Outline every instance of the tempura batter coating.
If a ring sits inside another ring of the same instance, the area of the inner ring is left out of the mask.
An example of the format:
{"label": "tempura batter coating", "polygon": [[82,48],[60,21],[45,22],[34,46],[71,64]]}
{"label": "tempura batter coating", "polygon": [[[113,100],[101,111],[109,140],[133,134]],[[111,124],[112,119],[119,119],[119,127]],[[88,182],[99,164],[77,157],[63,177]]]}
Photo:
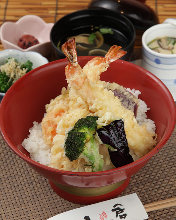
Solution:
{"label": "tempura batter coating", "polygon": [[[138,158],[144,155],[150,151],[156,143],[155,132],[147,129],[147,123],[139,124],[136,119],[133,111],[124,107],[118,97],[114,96],[113,91],[109,90],[107,84],[100,80],[100,74],[105,71],[109,66],[109,64],[125,54],[119,46],[112,46],[104,58],[100,57],[96,57],[91,60],[82,68],[78,65],[74,40],[70,40],[63,45],[63,50],[70,62],[65,69],[65,73],[68,84],[68,89],[63,89],[61,95],[52,100],[46,107],[46,114],[42,121],[42,129],[45,142],[51,146],[51,162],[50,166],[60,169],[75,171],[91,171],[91,168],[86,166],[86,162],[82,157],[72,162],[65,156],[64,147],[65,140],[68,132],[80,118],[86,117],[88,115],[98,116],[99,118],[97,122],[99,127],[103,125],[106,125],[115,120],[119,119],[123,119],[124,122],[126,135],[130,151]],[[110,160],[107,148],[104,145],[100,144],[100,152],[105,161],[104,170],[114,168]],[[97,137],[97,142],[101,142],[100,141]]]}

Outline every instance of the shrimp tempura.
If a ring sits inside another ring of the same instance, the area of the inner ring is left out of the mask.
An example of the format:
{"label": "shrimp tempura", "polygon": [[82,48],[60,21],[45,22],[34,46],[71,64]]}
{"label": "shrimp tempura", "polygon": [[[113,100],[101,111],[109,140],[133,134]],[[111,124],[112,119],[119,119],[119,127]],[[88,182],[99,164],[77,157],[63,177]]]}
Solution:
{"label": "shrimp tempura", "polygon": [[[109,50],[105,57],[96,57],[92,59],[85,65],[81,71],[81,75],[78,70],[80,68],[78,64],[74,66],[77,70],[70,74],[68,66],[73,66],[72,62],[69,63],[65,70],[68,82],[72,81],[71,82],[70,87],[74,90],[76,94],[80,97],[87,103],[89,107],[89,111],[93,114],[99,117],[99,121],[102,123],[109,123],[114,120],[119,119],[123,119],[125,124],[125,130],[129,146],[130,149],[134,151],[138,156],[142,156],[148,152],[154,145],[156,141],[153,137],[155,134],[147,130],[146,124],[139,125],[132,111],[125,108],[118,97],[115,97],[112,91],[108,90],[104,87],[104,83],[100,80],[100,76],[102,72],[106,71],[112,61],[113,62],[121,57],[127,53],[121,49],[121,47],[114,45]],[[73,38],[69,43],[69,47],[67,42],[63,45],[64,51],[68,50],[73,51],[75,50],[71,49],[76,47],[74,40]],[[77,77],[78,73],[83,77]],[[71,79],[76,79],[77,79],[76,83]],[[70,44],[72,42],[72,47]],[[74,56],[76,54],[71,54]],[[106,118],[108,114],[108,119]],[[64,54],[67,56],[67,53]],[[79,87],[77,86],[79,83]]]}
{"label": "shrimp tempura", "polygon": [[[51,148],[51,162],[50,166],[61,170],[80,171],[92,171],[90,167],[85,166],[86,162],[83,158],[78,158],[77,160],[71,161],[65,156],[64,145],[68,132],[79,119],[89,115],[98,116],[97,122],[98,126],[106,125],[117,119],[122,119],[124,122],[126,137],[128,141],[128,145],[131,152],[135,154],[135,156],[140,157],[147,153],[155,145],[156,141],[153,137],[155,133],[151,131],[147,130],[147,123],[138,124],[133,111],[123,106],[120,99],[116,96],[115,97],[112,90],[108,89],[108,83],[100,80],[101,73],[107,70],[111,62],[113,62],[126,54],[120,47],[115,45],[110,48],[105,57],[96,57],[90,60],[83,68],[78,64],[77,57],[75,39],[71,39],[62,45],[62,49],[69,62],[65,69],[66,79],[68,83],[68,89],[63,88],[61,95],[52,100],[46,107],[46,113],[42,121],[42,129],[44,140]],[[104,159],[104,166],[103,170],[112,169],[113,167],[109,156],[107,147],[100,143],[99,151]]]}

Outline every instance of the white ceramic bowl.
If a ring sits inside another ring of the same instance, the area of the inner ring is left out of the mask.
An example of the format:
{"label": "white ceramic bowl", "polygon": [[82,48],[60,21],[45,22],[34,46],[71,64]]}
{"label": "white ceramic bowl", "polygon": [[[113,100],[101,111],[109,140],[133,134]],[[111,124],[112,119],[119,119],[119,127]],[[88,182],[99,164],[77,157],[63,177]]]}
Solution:
{"label": "white ceramic bowl", "polygon": [[160,24],[152,26],[152,27],[145,31],[142,37],[142,66],[146,69],[154,74],[163,81],[163,83],[167,86],[171,93],[175,101],[176,101],[176,54],[161,54],[154,51],[150,49],[147,45],[149,42],[156,38],[161,37],[167,36],[172,37],[176,37],[176,20],[172,19],[170,20],[166,20],[167,22]]}
{"label": "white ceramic bowl", "polygon": [[[0,51],[0,66],[4,64],[8,58],[14,58],[18,61],[22,63],[27,62],[25,61],[30,60],[33,64],[32,68],[34,69],[47,63],[48,63],[48,60],[40,54],[39,53],[30,51],[24,52],[18,50],[12,49],[5,49],[7,50]],[[6,94],[0,92],[0,101],[1,101],[3,97]]]}
{"label": "white ceramic bowl", "polygon": [[[53,25],[53,23],[47,23],[42,19],[38,16],[34,15],[26,15],[22,17],[16,22],[6,22],[2,24],[0,31],[0,37],[2,44],[5,49],[15,49],[23,51],[35,51],[41,53],[42,55],[47,57],[49,52],[51,48],[50,39],[50,32]],[[32,35],[38,39],[39,43],[26,49],[23,49],[18,46],[18,41],[21,36],[27,34]]]}

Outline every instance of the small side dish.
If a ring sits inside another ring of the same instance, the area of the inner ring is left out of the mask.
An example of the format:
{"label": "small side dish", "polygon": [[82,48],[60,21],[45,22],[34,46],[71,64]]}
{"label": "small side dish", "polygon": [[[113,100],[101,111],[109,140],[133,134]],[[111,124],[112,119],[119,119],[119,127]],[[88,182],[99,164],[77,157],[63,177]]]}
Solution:
{"label": "small side dish", "polygon": [[17,59],[12,58],[8,58],[4,64],[0,66],[0,92],[3,93],[7,92],[7,91],[15,81],[16,81],[21,77],[28,72],[32,70],[33,63],[29,60],[28,59],[25,63],[21,63],[16,60]]}
{"label": "small side dish", "polygon": [[149,48],[156,52],[163,54],[176,54],[176,37],[172,37],[164,36],[166,37],[155,38],[155,39],[151,41],[147,44]]}
{"label": "small side dish", "polygon": [[0,101],[2,100],[6,92],[16,80],[31,70],[36,68],[49,62],[48,61],[48,60],[40,54],[32,51],[24,52],[18,50],[12,49],[8,49],[0,51]]}
{"label": "small side dish", "polygon": [[19,40],[18,41],[18,46],[23,49],[26,49],[37,44],[39,44],[39,42],[37,38],[36,38],[32,35],[28,35],[30,34],[21,36]]}
{"label": "small side dish", "polygon": [[53,23],[46,23],[43,19],[38,16],[34,15],[26,15],[22,17],[21,17],[18,21],[14,22],[7,21],[2,24],[0,30],[0,37],[2,44],[5,49],[14,49],[19,50],[24,52],[29,51],[34,51],[39,53],[46,57],[49,57],[50,53],[51,46],[50,43],[50,32],[53,25]]}
{"label": "small side dish", "polygon": [[105,57],[96,57],[90,60],[83,68],[78,64],[77,59],[76,47],[74,39],[70,39],[61,47],[69,62],[65,69],[65,72],[68,88],[62,88],[61,94],[46,105],[46,112],[40,124],[34,121],[34,125],[29,131],[29,136],[22,143],[23,147],[29,152],[32,159],[38,162],[57,169],[78,172],[93,172],[107,170],[126,165],[134,161],[148,153],[156,144],[155,124],[152,120],[148,119],[146,113],[148,109],[147,104],[138,98],[139,91],[132,89],[127,89],[116,83],[107,82],[100,80],[100,74],[108,69],[110,63],[125,55],[126,52],[121,49],[121,47],[115,45],[110,48]]}
{"label": "small side dish", "polygon": [[175,101],[176,99],[176,45],[176,24],[175,20],[169,19],[168,19],[163,23],[159,24],[152,27],[145,31],[142,37],[142,67],[147,70],[149,71],[159,78],[167,87],[171,93]]}

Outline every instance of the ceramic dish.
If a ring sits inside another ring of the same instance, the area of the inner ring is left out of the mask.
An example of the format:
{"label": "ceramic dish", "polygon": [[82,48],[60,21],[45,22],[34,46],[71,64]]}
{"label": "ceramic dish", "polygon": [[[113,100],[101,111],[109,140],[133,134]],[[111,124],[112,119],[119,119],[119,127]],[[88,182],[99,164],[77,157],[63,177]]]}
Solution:
{"label": "ceramic dish", "polygon": [[[35,68],[45,64],[48,63],[48,60],[40,54],[36,52],[28,51],[29,52],[24,52],[13,49],[5,49],[7,50],[0,51],[0,65],[3,65],[5,63],[8,58],[15,58],[18,62],[23,63],[29,60],[33,63],[33,67],[31,68],[35,69]],[[6,93],[0,93],[0,102],[5,94]]]}
{"label": "ceramic dish", "polygon": [[159,24],[152,27],[145,31],[142,37],[142,66],[154,74],[164,82],[165,84],[169,89],[175,101],[176,101],[176,54],[162,54],[154,51],[147,46],[148,43],[157,38],[166,37],[164,36],[172,37],[176,37],[176,20],[172,19],[168,20],[166,20],[166,23]]}
{"label": "ceramic dish", "polygon": [[[83,9],[85,10],[80,10],[67,15],[63,17],[55,23],[51,30],[50,39],[54,49],[55,49],[58,58],[64,58],[65,56],[58,45],[58,44],[63,44],[69,37],[86,33],[92,33],[92,29],[95,29],[95,27],[104,27],[112,30],[114,33],[107,36],[104,35],[104,41],[107,45],[111,46],[114,44],[121,46],[127,53],[122,59],[126,60],[130,60],[133,50],[136,33],[135,32],[133,24],[126,17],[119,13],[114,12],[106,9]],[[94,55],[98,56],[99,54]]]}
{"label": "ceramic dish", "polygon": [[[49,34],[50,36],[50,31],[53,25],[53,23],[46,23],[39,17],[35,15],[27,15],[22,17],[16,22],[6,22],[2,24],[0,31],[0,37],[2,44],[3,45],[5,49],[15,49],[23,51],[35,51],[40,53],[44,56],[47,56],[50,49],[50,41]],[[39,43],[26,49],[23,49],[18,46],[18,40],[19,40],[21,36],[25,35],[27,34],[31,35],[38,39]]]}
{"label": "ceramic dish", "polygon": [[[126,188],[129,182],[131,177],[143,167],[153,155],[157,154],[159,150],[163,147],[169,138],[175,126],[175,104],[171,95],[167,88],[159,79],[149,72],[138,66],[122,60],[115,61],[107,71],[103,73],[101,79],[105,81],[115,82],[127,88],[132,88],[140,90],[141,94],[140,98],[145,101],[150,110],[147,116],[154,121],[156,125],[157,140],[157,144],[149,153],[137,160],[131,163],[121,167],[109,170],[96,172],[74,172],[55,169],[41,164],[31,159],[28,152],[21,145],[24,139],[29,134],[29,130],[32,126],[34,121],[41,122],[45,111],[45,106],[54,98],[60,94],[62,87],[67,86],[65,75],[65,68],[68,63],[67,59],[61,59],[37,68],[33,70],[17,81],[7,92],[1,103],[0,114],[0,129],[7,143],[12,150],[38,172],[50,181],[50,184],[56,193],[68,200],[77,203],[88,204],[112,198],[116,196]],[[82,67],[93,57],[78,57],[78,62]]]}

